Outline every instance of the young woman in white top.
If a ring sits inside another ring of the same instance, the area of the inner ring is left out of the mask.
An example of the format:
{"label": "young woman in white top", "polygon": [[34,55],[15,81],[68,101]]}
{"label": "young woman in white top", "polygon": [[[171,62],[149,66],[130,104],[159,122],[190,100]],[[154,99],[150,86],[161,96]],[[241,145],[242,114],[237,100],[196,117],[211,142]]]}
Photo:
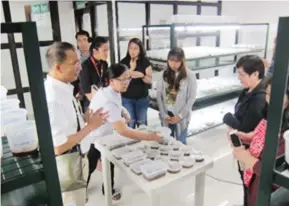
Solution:
{"label": "young woman in white top", "polygon": [[[109,84],[109,86],[99,89],[93,97],[88,108],[94,111],[98,110],[98,109],[102,107],[104,112],[108,112],[107,122],[102,126],[91,133],[91,142],[94,142],[98,137],[102,137],[106,135],[113,134],[113,131],[115,131],[121,135],[130,138],[139,140],[143,140],[156,141],[161,142],[162,138],[158,134],[152,133],[146,133],[135,130],[128,127],[126,123],[121,114],[122,110],[121,93],[126,91],[129,85],[131,79],[130,74],[128,67],[123,64],[114,64],[109,67],[107,71],[107,77]],[[90,168],[90,175],[95,169],[95,161],[97,158],[100,159],[100,152],[95,152],[91,155],[89,151],[88,155],[88,159],[91,159],[90,164],[94,166]],[[113,188],[114,199],[120,199],[120,193],[117,193]],[[113,178],[114,174],[113,169],[113,165],[111,165],[112,171],[112,189],[114,184]]]}

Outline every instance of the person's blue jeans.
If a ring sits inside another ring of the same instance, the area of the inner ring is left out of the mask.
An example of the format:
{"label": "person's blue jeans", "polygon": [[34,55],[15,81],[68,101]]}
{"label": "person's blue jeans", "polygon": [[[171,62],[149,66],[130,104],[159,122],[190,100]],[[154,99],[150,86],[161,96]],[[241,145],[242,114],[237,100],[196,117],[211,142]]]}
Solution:
{"label": "person's blue jeans", "polygon": [[142,98],[138,99],[131,99],[122,97],[122,102],[123,106],[127,109],[131,117],[131,120],[128,125],[130,126],[128,127],[135,128],[136,126],[143,125],[147,125],[147,112],[149,105],[149,97]]}
{"label": "person's blue jeans", "polygon": [[177,126],[175,125],[169,124],[169,128],[173,131],[172,132],[171,136],[175,137],[176,139],[186,145],[187,143],[187,134],[188,128],[184,129],[178,137],[177,132]]}

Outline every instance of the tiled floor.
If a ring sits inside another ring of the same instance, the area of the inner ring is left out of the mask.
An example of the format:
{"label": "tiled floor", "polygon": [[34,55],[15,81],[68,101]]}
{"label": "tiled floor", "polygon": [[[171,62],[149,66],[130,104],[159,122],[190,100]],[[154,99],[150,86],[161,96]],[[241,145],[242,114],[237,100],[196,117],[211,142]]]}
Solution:
{"label": "tiled floor", "polygon": [[[215,160],[215,164],[213,168],[207,172],[205,188],[206,186],[205,197],[205,206],[230,206],[241,205],[242,201],[242,188],[240,185],[240,179],[236,167],[237,166],[231,154],[231,150],[225,135],[227,129],[223,126],[215,128],[188,139],[188,144],[194,145],[194,147],[212,156]],[[192,178],[180,183],[173,188],[172,187],[161,191],[160,196],[161,205],[172,206],[180,205],[187,206],[194,206],[194,178]],[[138,188],[116,169],[116,177],[115,177],[117,186],[121,189],[123,195],[121,200],[114,203],[114,205],[123,206],[147,206],[150,204],[149,199],[145,193]],[[101,189],[102,178],[100,172],[95,172],[92,178],[89,188],[89,201],[86,206],[104,206],[104,198],[101,194]]]}

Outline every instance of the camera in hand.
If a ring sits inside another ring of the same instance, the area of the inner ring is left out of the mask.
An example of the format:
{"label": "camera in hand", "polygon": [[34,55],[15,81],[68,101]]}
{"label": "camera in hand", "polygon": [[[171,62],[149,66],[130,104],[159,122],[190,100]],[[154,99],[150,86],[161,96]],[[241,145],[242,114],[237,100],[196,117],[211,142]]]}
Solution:
{"label": "camera in hand", "polygon": [[238,147],[242,146],[242,143],[239,137],[234,133],[238,132],[235,130],[229,133],[231,140],[232,143],[234,147]]}

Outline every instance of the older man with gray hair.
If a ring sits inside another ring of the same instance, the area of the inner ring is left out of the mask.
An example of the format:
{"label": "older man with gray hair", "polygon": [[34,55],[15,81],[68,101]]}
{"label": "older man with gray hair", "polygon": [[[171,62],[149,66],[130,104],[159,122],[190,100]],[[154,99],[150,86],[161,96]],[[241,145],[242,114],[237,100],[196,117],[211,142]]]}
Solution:
{"label": "older man with gray hair", "polygon": [[101,110],[88,115],[88,120],[85,127],[81,112],[75,99],[73,96],[73,87],[70,83],[76,80],[78,76],[80,64],[79,62],[79,58],[73,45],[65,42],[56,42],[48,48],[46,57],[50,70],[45,83],[45,88],[51,127],[54,146],[56,155],[60,155],[75,149],[78,144],[93,130],[101,126],[105,122],[107,114],[102,114]]}
{"label": "older man with gray hair", "polygon": [[[96,151],[88,150],[91,143],[89,136],[90,132],[96,129],[106,122],[109,113],[103,113],[101,108],[95,112],[88,111],[86,115],[86,120],[87,124],[85,125],[81,110],[78,105],[76,100],[73,95],[74,86],[70,84],[77,79],[80,69],[80,61],[76,50],[72,44],[65,42],[56,42],[47,49],[46,57],[50,70],[45,83],[46,96],[51,127],[53,141],[56,155],[58,156],[74,152],[80,151],[80,147],[79,145],[81,142],[81,152],[85,153],[88,151],[87,155],[89,163],[89,175],[87,181],[87,185],[89,181],[91,173],[93,173],[96,168],[96,164],[99,159]],[[114,185],[113,179],[114,169],[113,165],[111,166],[112,174],[112,189]],[[124,109],[123,114],[127,120],[129,117],[128,112]],[[118,193],[113,188],[113,193],[120,198]],[[84,145],[89,145],[86,149]]]}
{"label": "older man with gray hair", "polygon": [[[75,169],[67,168],[58,162],[60,159],[71,158],[68,156],[64,157],[63,155],[71,153],[79,154],[79,156],[75,156],[75,160],[67,159],[64,161],[64,165],[69,165],[68,161],[76,162],[81,159],[80,155],[81,153],[79,144],[85,139],[88,139],[90,132],[101,126],[106,121],[107,113],[102,113],[102,109],[95,112],[90,112],[87,116],[87,124],[85,125],[81,110],[78,105],[76,100],[73,95],[73,91],[74,87],[70,84],[77,79],[80,66],[79,58],[75,49],[74,46],[69,43],[63,42],[56,42],[47,49],[46,57],[50,70],[45,81],[45,88],[52,135],[55,152],[57,158],[59,178],[62,191],[66,191],[63,188],[63,182],[69,175]],[[63,192],[62,194],[64,203],[71,203],[66,200],[72,201],[76,205],[85,205],[85,196],[78,194],[78,196],[72,193]],[[80,171],[83,173],[81,163],[75,170]],[[79,189],[74,192],[80,193]]]}

